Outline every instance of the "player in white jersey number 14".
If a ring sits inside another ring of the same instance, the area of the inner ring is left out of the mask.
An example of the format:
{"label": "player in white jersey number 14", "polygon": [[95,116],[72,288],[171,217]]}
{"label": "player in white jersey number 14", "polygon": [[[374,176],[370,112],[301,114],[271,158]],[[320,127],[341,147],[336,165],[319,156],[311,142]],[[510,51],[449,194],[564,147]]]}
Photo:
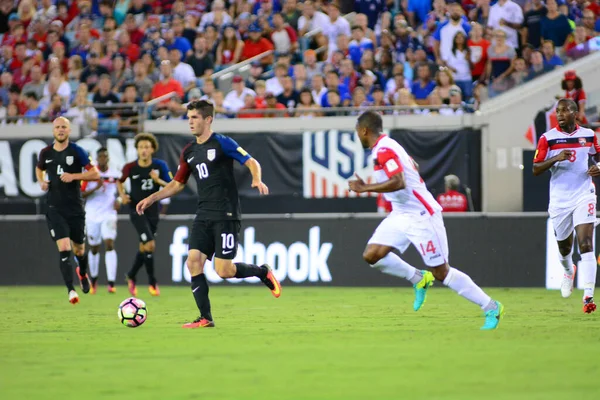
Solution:
{"label": "player in white jersey number 14", "polygon": [[117,235],[117,210],[121,204],[117,201],[117,181],[120,177],[120,172],[109,168],[109,157],[107,149],[103,147],[97,151],[97,166],[100,172],[100,180],[87,182],[82,188],[82,196],[86,201],[86,225],[87,237],[90,248],[89,257],[89,265],[91,280],[91,294],[95,294],[97,290],[97,284],[99,272],[100,250],[103,241],[105,249],[104,257],[108,284],[108,293],[116,293],[115,283],[117,268],[117,254],[113,246]]}
{"label": "player in white jersey number 14", "polygon": [[[358,117],[356,131],[364,148],[371,149],[374,162],[376,184],[367,184],[359,177],[349,182],[349,189],[358,193],[369,192],[383,193],[385,198],[392,203],[392,212],[382,221],[369,241],[363,255],[366,262],[385,273],[406,279],[412,283],[415,290],[414,310],[418,311],[424,303],[427,291],[435,279],[440,281],[466,299],[480,306],[485,313],[485,321],[482,330],[496,329],[504,310],[503,304],[493,300],[464,273],[448,265],[448,246],[446,232],[441,213],[442,209],[428,190],[419,174],[417,165],[398,142],[382,134],[383,124],[381,116],[377,112],[367,111]],[[393,250],[404,253],[411,243],[416,247],[428,269],[418,270],[401,259]]]}
{"label": "player in white jersey number 14", "polygon": [[[573,244],[573,232],[575,231],[578,241],[581,258],[580,269],[584,282],[583,309],[584,313],[593,313],[596,308],[593,298],[597,268],[594,255],[593,236],[594,224],[596,220],[596,193],[591,177],[600,175],[600,170],[596,164],[600,159],[600,147],[594,131],[576,125],[577,105],[572,99],[560,99],[556,109],[558,126],[545,133],[538,142],[537,150],[534,157],[533,172],[535,176],[551,170],[549,212],[558,245],[561,263],[565,271],[561,285],[561,293],[564,298],[569,297],[573,290],[576,268],[572,262]],[[596,162],[590,168],[589,163],[591,154]]]}

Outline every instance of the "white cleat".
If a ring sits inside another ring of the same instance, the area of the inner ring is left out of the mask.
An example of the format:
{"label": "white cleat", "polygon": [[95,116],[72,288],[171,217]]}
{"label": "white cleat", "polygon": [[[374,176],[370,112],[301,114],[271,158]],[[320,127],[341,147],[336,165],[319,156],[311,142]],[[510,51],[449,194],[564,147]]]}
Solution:
{"label": "white cleat", "polygon": [[78,303],[79,303],[79,297],[76,291],[75,290],[71,290],[69,293],[69,302],[74,305]]}
{"label": "white cleat", "polygon": [[574,264],[573,267],[573,274],[571,275],[565,273],[562,280],[561,287],[561,294],[563,298],[567,298],[570,297],[573,291],[575,273],[576,273],[577,268]]}

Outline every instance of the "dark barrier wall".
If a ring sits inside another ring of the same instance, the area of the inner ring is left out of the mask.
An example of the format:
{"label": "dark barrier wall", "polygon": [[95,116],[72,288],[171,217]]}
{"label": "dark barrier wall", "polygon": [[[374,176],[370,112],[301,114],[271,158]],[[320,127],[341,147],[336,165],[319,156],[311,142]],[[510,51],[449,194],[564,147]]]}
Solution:
{"label": "dark barrier wall", "polygon": [[[406,282],[371,269],[362,259],[362,252],[368,239],[382,218],[370,217],[346,219],[335,218],[317,219],[248,219],[243,223],[238,257],[246,262],[269,263],[274,266],[277,275],[285,285],[378,286],[407,286]],[[450,248],[450,264],[471,275],[481,286],[516,287],[544,287],[546,271],[546,217],[496,217],[474,216],[445,218]],[[45,220],[14,221],[0,220],[0,231],[4,239],[0,243],[0,249],[3,259],[0,268],[0,284],[61,284],[58,264],[58,255],[55,245],[50,239]],[[156,268],[160,284],[186,284],[185,260],[188,230],[192,217],[161,220],[157,241]],[[123,218],[119,223],[119,233],[116,244],[119,259],[118,276],[122,277],[131,264],[138,245],[137,238],[129,221]],[[418,268],[423,268],[422,260],[412,246],[403,258]],[[211,282],[221,281],[208,265],[206,274]],[[103,259],[100,265],[101,283],[106,281]],[[145,282],[145,272],[141,271],[140,282]]]}
{"label": "dark barrier wall", "polygon": [[[262,164],[264,181],[270,188],[271,196],[259,199],[257,190],[251,188],[251,176],[245,167],[236,164],[236,179],[241,192],[243,213],[353,212],[371,212],[376,210],[375,198],[344,198],[348,180],[357,172],[366,179],[372,172],[372,164],[353,131],[330,131],[281,134],[258,132],[247,134],[230,134],[236,141]],[[459,131],[443,132],[392,130],[389,134],[402,144],[419,165],[421,174],[433,195],[444,192],[443,177],[448,174],[457,174],[463,183],[471,188],[475,209],[480,211],[481,197],[481,131],[464,129]],[[0,141],[0,214],[23,214],[44,213],[43,207],[36,207],[34,200],[43,195],[35,180],[34,166],[40,150],[48,144],[50,140],[30,139]],[[104,145],[108,148],[113,168],[121,168],[123,164],[136,158],[133,138],[85,138],[75,141],[95,157],[97,149]],[[172,135],[156,133],[160,147],[156,157],[164,159],[172,171],[177,170],[181,149],[194,138],[189,135]],[[185,190],[174,198],[169,210],[169,214],[186,214],[195,212],[196,200],[195,180],[191,179]],[[318,182],[317,187],[336,187],[337,197],[331,189],[326,195],[311,193],[311,176]]]}

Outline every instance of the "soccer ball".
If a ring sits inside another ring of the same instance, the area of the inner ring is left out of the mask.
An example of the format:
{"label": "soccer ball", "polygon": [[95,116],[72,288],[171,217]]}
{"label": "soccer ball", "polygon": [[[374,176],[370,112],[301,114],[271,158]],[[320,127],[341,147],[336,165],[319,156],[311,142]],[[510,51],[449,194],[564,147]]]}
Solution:
{"label": "soccer ball", "polygon": [[145,302],[139,299],[131,297],[123,301],[120,305],[118,309],[118,317],[120,322],[125,326],[134,328],[142,325],[146,321],[147,317],[147,311]]}

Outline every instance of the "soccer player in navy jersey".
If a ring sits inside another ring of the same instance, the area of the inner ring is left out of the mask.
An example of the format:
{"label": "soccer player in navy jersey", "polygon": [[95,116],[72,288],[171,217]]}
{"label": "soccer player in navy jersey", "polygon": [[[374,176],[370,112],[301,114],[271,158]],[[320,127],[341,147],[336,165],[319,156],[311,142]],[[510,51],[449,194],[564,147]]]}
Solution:
{"label": "soccer player in navy jersey", "polygon": [[[149,207],[143,215],[139,215],[135,212],[138,202],[150,195],[157,192],[171,181],[172,176],[165,161],[151,157],[158,149],[158,142],[154,135],[147,133],[141,133],[135,136],[135,145],[138,155],[138,159],[124,166],[118,184],[118,189],[122,203],[130,205],[130,218],[139,236],[139,249],[131,269],[126,275],[129,290],[132,296],[137,296],[136,276],[139,270],[145,264],[149,280],[149,293],[153,296],[159,296],[160,292],[154,272],[154,262],[155,240],[159,219],[159,209],[158,204]],[[123,183],[129,178],[131,187],[129,194],[125,192]]]}
{"label": "soccer player in navy jersey", "polygon": [[221,278],[243,278],[256,276],[270,289],[274,297],[279,298],[282,288],[267,264],[260,266],[233,261],[236,255],[241,223],[241,211],[237,187],[234,176],[234,160],[246,166],[252,175],[252,187],[257,188],[261,195],[268,195],[268,188],[262,181],[261,165],[232,139],[212,131],[211,124],[214,118],[214,105],[206,100],[192,101],[187,107],[190,130],[196,138],[182,149],[178,170],[173,181],[162,190],[151,195],[137,204],[137,213],[143,214],[158,201],[176,194],[183,190],[191,174],[197,182],[198,194],[198,207],[189,238],[189,250],[186,264],[192,276],[192,290],[200,315],[195,321],[183,325],[184,328],[193,328],[214,327],[209,298],[209,288],[204,272],[204,265],[207,259],[214,258],[214,269]]}
{"label": "soccer player in navy jersey", "polygon": [[91,181],[100,179],[100,172],[92,165],[88,154],[79,146],[69,140],[71,129],[69,120],[63,117],[59,117],[53,121],[53,129],[54,143],[41,150],[36,168],[36,177],[41,188],[47,193],[46,197],[47,209],[46,218],[51,237],[56,242],[60,256],[60,270],[69,295],[69,302],[76,305],[79,301],[79,297],[73,286],[73,269],[75,268],[78,275],[83,293],[88,293],[90,289],[90,283],[87,275],[88,265],[87,255],[85,251],[85,213],[81,191],[81,181]]}

